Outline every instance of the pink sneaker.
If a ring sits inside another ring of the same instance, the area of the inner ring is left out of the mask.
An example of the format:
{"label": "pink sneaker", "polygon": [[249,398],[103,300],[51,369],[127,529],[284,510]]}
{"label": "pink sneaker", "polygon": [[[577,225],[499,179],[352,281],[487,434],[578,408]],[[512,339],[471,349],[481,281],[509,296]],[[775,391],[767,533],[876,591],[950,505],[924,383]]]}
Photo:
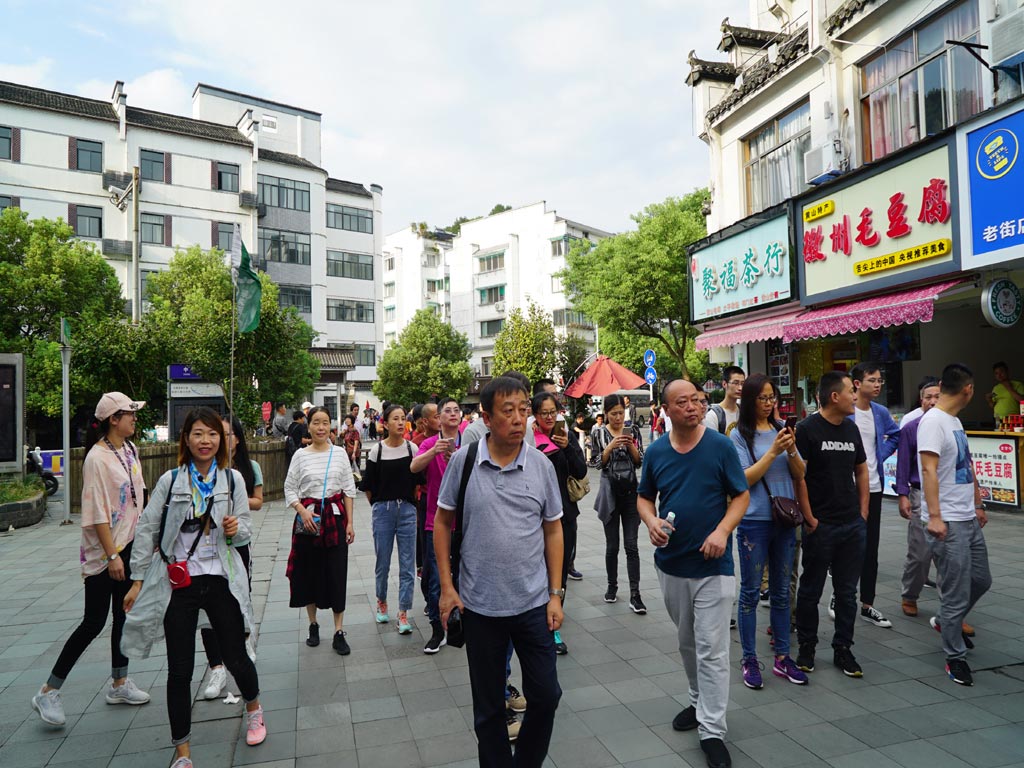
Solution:
{"label": "pink sneaker", "polygon": [[253,746],[260,744],[265,740],[267,733],[263,715],[265,715],[261,705],[257,710],[250,712],[246,712],[247,729],[246,740],[248,745]]}

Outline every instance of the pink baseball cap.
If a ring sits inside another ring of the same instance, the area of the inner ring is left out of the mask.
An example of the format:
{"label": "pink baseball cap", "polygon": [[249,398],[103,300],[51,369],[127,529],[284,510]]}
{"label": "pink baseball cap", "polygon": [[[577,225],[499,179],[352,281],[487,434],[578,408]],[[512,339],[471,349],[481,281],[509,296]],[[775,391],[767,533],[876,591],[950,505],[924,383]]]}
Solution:
{"label": "pink baseball cap", "polygon": [[138,411],[146,405],[145,401],[134,401],[124,394],[120,392],[110,392],[103,395],[97,405],[95,411],[96,418],[101,421],[121,411]]}

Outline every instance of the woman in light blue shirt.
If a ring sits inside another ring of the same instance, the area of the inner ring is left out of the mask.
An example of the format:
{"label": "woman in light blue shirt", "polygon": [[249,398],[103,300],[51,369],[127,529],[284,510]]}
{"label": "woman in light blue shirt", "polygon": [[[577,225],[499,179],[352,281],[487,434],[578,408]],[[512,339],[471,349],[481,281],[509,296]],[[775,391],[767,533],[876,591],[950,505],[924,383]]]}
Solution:
{"label": "woman in light blue shirt", "polygon": [[771,608],[770,621],[774,641],[775,661],[771,672],[796,684],[807,684],[807,678],[790,657],[790,600],[789,587],[795,543],[795,528],[778,525],[773,519],[768,488],[773,496],[795,498],[794,484],[803,480],[806,466],[796,450],[794,431],[777,422],[774,417],[778,394],[774,382],[763,374],[754,374],[747,378],[742,390],[737,425],[730,435],[750,488],[750,501],[747,511],[736,532],[741,574],[738,626],[743,653],[742,670],[744,684],[753,690],[764,687],[756,651],[756,613],[763,570],[768,566]]}

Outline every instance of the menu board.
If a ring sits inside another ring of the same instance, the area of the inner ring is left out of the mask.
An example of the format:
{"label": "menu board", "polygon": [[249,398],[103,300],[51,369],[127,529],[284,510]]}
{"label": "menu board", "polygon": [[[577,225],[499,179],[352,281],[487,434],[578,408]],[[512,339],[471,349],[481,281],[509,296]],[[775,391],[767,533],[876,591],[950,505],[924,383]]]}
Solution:
{"label": "menu board", "polygon": [[1012,438],[968,435],[968,441],[975,472],[983,500],[987,502],[1019,507],[1020,502],[1018,474],[1019,470],[1018,441]]}

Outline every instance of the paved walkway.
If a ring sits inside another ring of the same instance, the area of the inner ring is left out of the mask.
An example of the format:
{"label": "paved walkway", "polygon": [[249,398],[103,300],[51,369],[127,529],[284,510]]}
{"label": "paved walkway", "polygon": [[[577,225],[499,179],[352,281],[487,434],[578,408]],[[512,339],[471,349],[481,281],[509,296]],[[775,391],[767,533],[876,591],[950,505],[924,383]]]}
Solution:
{"label": "paved walkway", "polygon": [[[959,687],[945,678],[939,638],[926,622],[937,601],[929,591],[916,620],[899,612],[898,576],[904,551],[905,525],[888,502],[884,516],[877,605],[895,622],[891,630],[857,623],[855,652],[866,673],[862,680],[847,679],[830,665],[826,652],[806,689],[768,676],[763,691],[750,691],[742,686],[735,633],[729,739],[735,766],[928,767],[1024,765],[1024,515],[994,514],[986,531],[995,585],[969,619],[977,627],[974,688]],[[281,502],[269,504],[256,517],[254,596],[259,621],[258,666],[269,733],[266,743],[253,749],[239,741],[241,706],[197,700],[193,713],[193,755],[198,768],[256,765],[278,768],[474,765],[476,755],[465,652],[447,647],[431,658],[421,653],[426,625],[417,589],[414,634],[408,638],[373,623],[373,555],[365,500],[356,504],[357,539],[350,562],[349,605],[345,623],[353,655],[342,659],[331,651],[329,640],[314,650],[304,646],[305,616],[287,606],[288,586],[284,575],[291,517]],[[140,708],[109,707],[100,693],[109,675],[109,644],[104,634],[85,654],[63,689],[68,721],[63,731],[46,728],[28,705],[82,614],[82,589],[77,567],[78,527],[59,527],[59,507],[52,503],[49,518],[33,528],[0,534],[0,767],[23,768],[73,763],[84,768],[166,768],[172,756],[164,702],[165,658],[160,644],[151,658],[131,664],[131,675],[155,700]],[[624,603],[604,604],[603,534],[587,499],[580,525],[578,566],[586,580],[571,583],[564,634],[571,653],[557,662],[563,695],[548,764],[560,768],[612,766],[705,766],[695,732],[674,733],[669,722],[686,701],[686,682],[653,571],[650,543],[641,535],[642,588],[651,613],[635,617]],[[199,651],[194,686],[198,690],[206,661]],[[762,628],[759,653],[768,660],[770,652]]]}

